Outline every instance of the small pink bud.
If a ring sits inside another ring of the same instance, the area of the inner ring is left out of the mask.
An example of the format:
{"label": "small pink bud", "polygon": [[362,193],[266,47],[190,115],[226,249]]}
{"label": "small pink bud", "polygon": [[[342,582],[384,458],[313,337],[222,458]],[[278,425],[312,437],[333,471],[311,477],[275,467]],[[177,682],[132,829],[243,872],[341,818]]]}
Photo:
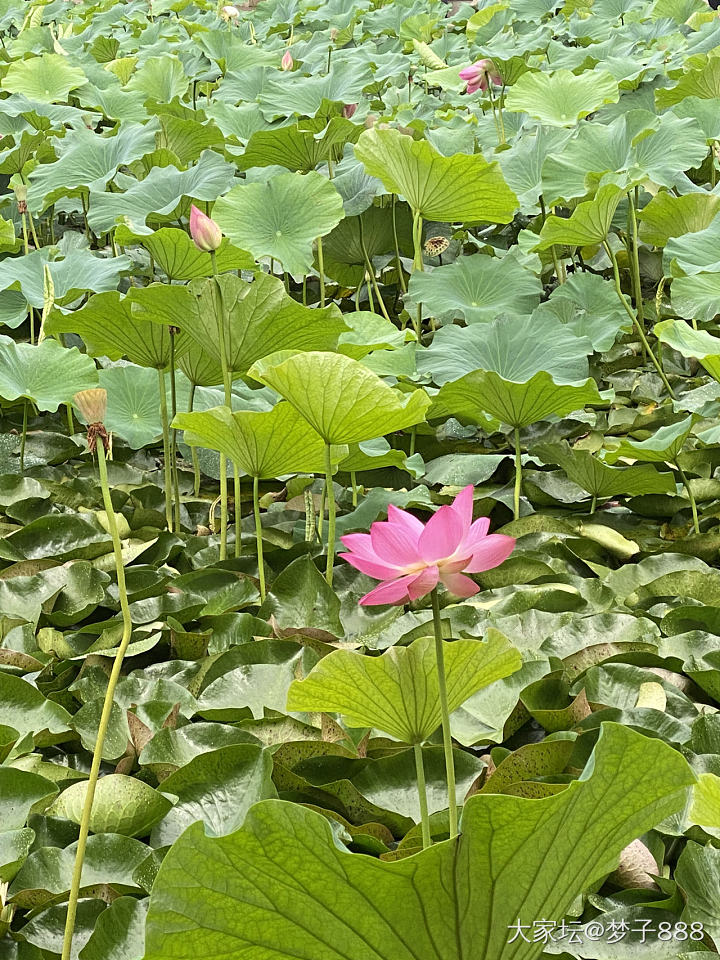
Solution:
{"label": "small pink bud", "polygon": [[459,73],[460,78],[466,81],[466,92],[470,94],[474,93],[478,90],[486,91],[490,84],[497,85],[502,85],[502,78],[500,73],[492,60],[486,58],[477,61],[470,66],[462,69]]}
{"label": "small pink bud", "polygon": [[281,69],[284,71],[288,71],[292,70],[294,63],[292,56],[288,49],[283,56],[281,62]]}
{"label": "small pink bud", "polygon": [[350,104],[344,104],[342,111],[342,116],[350,120],[356,111],[358,104],[356,103],[352,103]]}
{"label": "small pink bud", "polygon": [[198,209],[195,205],[191,205],[190,220],[190,233],[193,241],[198,249],[204,252],[211,252],[217,250],[222,241],[222,233],[216,222]]}

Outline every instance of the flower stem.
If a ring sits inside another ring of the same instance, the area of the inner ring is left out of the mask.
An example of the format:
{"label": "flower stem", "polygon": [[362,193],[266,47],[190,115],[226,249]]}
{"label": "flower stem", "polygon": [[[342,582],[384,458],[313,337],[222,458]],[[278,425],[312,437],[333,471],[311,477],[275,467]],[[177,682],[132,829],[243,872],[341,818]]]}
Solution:
{"label": "flower stem", "polygon": [[242,552],[242,541],[241,537],[242,515],[241,492],[239,469],[236,463],[232,460],[233,476],[233,484],[235,527],[235,534],[234,555],[236,558],[241,556]]}
{"label": "flower stem", "polygon": [[97,450],[99,471],[104,505],[109,529],[113,543],[116,572],[123,625],[123,633],[116,654],[106,691],[96,739],[81,819],[79,835],[69,897],[61,960],[70,960],[83,866],[93,802],[102,756],[102,751],[114,701],[114,696],[125,654],[131,638],[132,624],[126,589],[121,540],[118,531],[109,488],[103,441],[99,440]]}
{"label": "flower stem", "polygon": [[[195,446],[190,447],[193,468],[194,480],[194,485],[193,490],[195,499],[199,497],[201,480],[198,454]],[[196,383],[191,383],[189,395],[188,412],[193,412]]]}
{"label": "flower stem", "polygon": [[257,556],[259,575],[261,600],[264,601],[266,594],[262,532],[259,498],[259,477],[253,476],[253,508],[254,514],[257,549]]}
{"label": "flower stem", "polygon": [[[218,276],[215,250],[210,252],[215,290],[217,299],[216,312],[216,319],[218,330],[218,346],[224,386],[226,405],[231,406],[228,400],[231,388],[226,345],[225,330],[224,307],[222,292]],[[225,560],[227,556],[228,508],[227,461],[226,454],[220,453],[220,479],[221,521],[219,554],[220,560]]]}
{"label": "flower stem", "polygon": [[328,506],[328,528],[326,578],[328,585],[332,585],[335,554],[336,516],[336,507],[332,476],[331,444],[325,443],[325,472],[326,476],[325,483]]}
{"label": "flower stem", "polygon": [[442,720],[442,726],[448,793],[449,832],[450,840],[458,835],[458,821],[454,763],[447,695],[442,629],[438,594],[436,586],[431,593],[436,660],[438,675],[438,687]]}
{"label": "flower stem", "polygon": [[318,268],[320,288],[320,305],[322,309],[326,306],[325,280],[324,267],[324,258],[322,237],[317,237],[317,244]]}
{"label": "flower stem", "polygon": [[[170,459],[173,495],[175,532],[179,534],[181,529],[180,508],[179,483],[177,461],[177,432],[173,426],[170,431]],[[175,367],[175,334],[171,329],[170,334],[170,384],[171,398],[170,423],[174,420],[177,410],[176,374]]]}
{"label": "flower stem", "polygon": [[647,352],[671,398],[675,400],[675,395],[660,362],[651,348],[642,325],[640,323],[637,315],[629,305],[622,290],[619,269],[616,257],[609,243],[604,241],[603,246],[612,264],[616,292],[623,306],[635,327],[643,347]]}
{"label": "flower stem", "polygon": [[165,373],[162,368],[158,368],[158,373],[163,444],[165,501],[165,506],[167,529],[171,532],[173,527],[172,482],[170,451],[169,423],[165,382]]}
{"label": "flower stem", "polygon": [[416,769],[416,773],[418,793],[421,816],[423,849],[430,847],[432,842],[431,838],[426,783],[422,751],[422,747],[420,743],[415,743],[413,747]]}
{"label": "flower stem", "polygon": [[514,433],[515,465],[514,504],[514,520],[520,519],[520,501],[522,489],[522,463],[520,439],[520,430],[518,426],[514,426]]}
{"label": "flower stem", "polygon": [[23,418],[20,451],[20,460],[19,465],[21,474],[24,473],[25,450],[27,434],[28,410],[28,400],[24,398],[23,405]]}
{"label": "flower stem", "polygon": [[407,292],[407,287],[405,282],[404,273],[401,261],[397,229],[396,216],[396,202],[397,198],[395,194],[392,194],[391,208],[394,249],[398,273],[398,280],[403,294]]}
{"label": "flower stem", "polygon": [[691,489],[690,482],[686,474],[677,462],[676,464],[689,498],[691,506],[693,521],[694,534],[700,534],[697,504],[693,493]]}

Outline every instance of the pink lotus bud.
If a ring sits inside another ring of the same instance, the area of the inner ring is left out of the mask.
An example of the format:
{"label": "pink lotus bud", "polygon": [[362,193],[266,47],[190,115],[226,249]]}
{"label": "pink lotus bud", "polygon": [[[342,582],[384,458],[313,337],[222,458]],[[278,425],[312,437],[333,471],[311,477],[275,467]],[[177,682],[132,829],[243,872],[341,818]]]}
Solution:
{"label": "pink lotus bud", "polygon": [[466,81],[466,92],[470,94],[474,93],[478,90],[486,91],[490,84],[497,85],[502,85],[502,78],[500,73],[492,60],[486,58],[477,61],[470,66],[465,68],[459,72],[460,78]]}
{"label": "pink lotus bud", "polygon": [[356,111],[358,104],[356,103],[352,103],[350,104],[344,104],[342,111],[342,115],[347,119],[351,119]]}
{"label": "pink lotus bud", "polygon": [[220,13],[223,20],[228,21],[233,20],[238,18],[240,14],[240,10],[236,6],[232,5],[226,5],[221,8]]}
{"label": "pink lotus bud", "polygon": [[283,56],[281,62],[281,69],[284,71],[288,71],[292,70],[294,63],[292,56],[288,49]]}
{"label": "pink lotus bud", "polygon": [[191,205],[190,220],[190,233],[193,241],[198,249],[204,252],[211,252],[217,250],[222,241],[222,233],[216,222],[198,209],[195,205]]}

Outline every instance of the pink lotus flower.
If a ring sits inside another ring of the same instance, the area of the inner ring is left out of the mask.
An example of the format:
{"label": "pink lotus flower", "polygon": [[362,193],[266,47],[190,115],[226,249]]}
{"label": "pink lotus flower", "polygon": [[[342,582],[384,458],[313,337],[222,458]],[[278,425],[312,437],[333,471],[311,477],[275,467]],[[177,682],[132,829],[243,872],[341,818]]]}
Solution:
{"label": "pink lotus flower", "polygon": [[357,109],[358,103],[350,103],[348,104],[344,104],[342,111],[343,118],[349,119],[353,116]]}
{"label": "pink lotus flower", "polygon": [[459,72],[460,78],[466,81],[466,91],[469,95],[475,93],[478,89],[483,91],[487,90],[490,84],[498,85],[502,85],[502,77],[491,59],[482,59],[477,61],[470,66],[465,68]]}
{"label": "pink lotus flower", "polygon": [[410,513],[389,505],[387,521],[373,523],[369,534],[349,534],[340,539],[349,552],[340,556],[361,572],[383,582],[359,601],[361,605],[401,604],[428,595],[441,581],[451,594],[467,598],[479,592],[480,586],[462,573],[477,573],[497,567],[506,560],[514,548],[516,539],[502,534],[488,534],[489,518],[483,517],[473,522],[473,486],[469,485],[461,491],[451,505],[442,506],[425,525]]}
{"label": "pink lotus flower", "polygon": [[204,252],[211,252],[217,250],[222,241],[222,232],[216,222],[198,209],[195,205],[191,205],[190,218],[190,233],[193,241],[198,249]]}
{"label": "pink lotus flower", "polygon": [[293,57],[288,49],[283,56],[281,62],[281,69],[284,71],[288,71],[292,70],[294,64]]}

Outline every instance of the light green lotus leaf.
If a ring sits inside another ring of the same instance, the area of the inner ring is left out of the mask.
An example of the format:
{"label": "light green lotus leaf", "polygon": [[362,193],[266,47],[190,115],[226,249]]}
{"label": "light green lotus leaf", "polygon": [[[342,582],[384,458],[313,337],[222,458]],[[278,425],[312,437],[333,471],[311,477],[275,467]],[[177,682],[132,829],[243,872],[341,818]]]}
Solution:
{"label": "light green lotus leaf", "polygon": [[72,250],[62,259],[50,260],[48,247],[22,256],[8,257],[0,261],[0,290],[17,287],[29,305],[41,310],[44,305],[44,266],[48,266],[53,282],[55,304],[61,306],[71,303],[89,290],[99,293],[117,289],[122,275],[130,270],[131,262],[128,257],[99,257],[87,250]]}
{"label": "light green lotus leaf", "polygon": [[253,133],[242,155],[238,161],[239,169],[246,170],[255,167],[278,165],[295,172],[308,172],[316,169],[319,164],[341,159],[343,143],[356,141],[363,129],[344,117],[334,116],[325,127],[324,119],[307,120],[301,124],[269,130],[261,130]]}
{"label": "light green lotus leaf", "polygon": [[693,65],[683,74],[674,86],[655,90],[655,105],[661,110],[665,110],[688,97],[694,97],[713,100],[720,97],[720,60],[716,56],[708,58],[704,64],[697,66]]}
{"label": "light green lotus leaf", "polygon": [[261,359],[250,369],[249,376],[271,387],[293,404],[327,444],[349,444],[364,441],[412,426],[423,421],[431,400],[422,389],[405,395],[391,387],[360,363],[342,355],[322,352],[307,352],[293,355],[284,359],[282,354]]}
{"label": "light green lotus leaf", "polygon": [[402,196],[416,212],[426,219],[444,222],[469,221],[510,222],[518,206],[517,198],[504,180],[498,163],[489,163],[479,154],[472,155],[462,154],[446,157],[439,153],[425,140],[417,141],[397,130],[374,128],[363,133],[355,147],[355,154],[363,163],[368,173],[380,179],[388,192]]}
{"label": "light green lotus leaf", "polygon": [[538,444],[532,448],[533,455],[537,456],[545,462],[558,464],[571,480],[593,496],[602,499],[618,495],[639,496],[649,494],[674,493],[677,488],[673,474],[669,472],[662,473],[650,464],[623,468],[609,466],[588,450],[573,448],[565,441],[558,443]]}
{"label": "light green lotus leaf", "polygon": [[[440,725],[441,716],[434,643],[432,637],[422,637],[409,646],[392,648],[379,657],[368,657],[354,651],[337,650],[323,658],[304,680],[294,681],[289,690],[287,709],[291,712],[325,712],[341,714],[351,727],[374,727],[404,742],[415,744],[427,740]],[[500,632],[491,629],[485,642],[462,640],[444,644],[447,679],[448,709],[451,713],[481,688],[512,673],[521,666],[522,660],[518,652]]]}
{"label": "light green lotus leaf", "polygon": [[324,472],[325,466],[325,445],[319,435],[290,403],[281,402],[268,412],[243,411],[232,413],[224,405],[207,411],[177,414],[173,422],[174,427],[185,431],[184,442],[191,446],[203,446],[223,453],[249,475],[262,479],[279,477],[287,474]]}
{"label": "light green lotus leaf", "polygon": [[679,196],[663,191],[655,196],[638,214],[640,222],[639,236],[643,242],[662,247],[672,238],[702,231],[709,227],[720,209],[720,197],[714,194],[701,192]]}
{"label": "light green lotus leaf", "polygon": [[[126,226],[122,224],[116,228],[115,237],[117,243],[124,246],[136,243],[142,245],[151,255],[156,265],[167,277],[169,281],[185,281],[213,275],[213,269],[210,254],[199,250],[185,231],[178,228],[164,227],[150,234],[135,234]],[[216,266],[218,273],[234,270],[256,270],[255,260],[244,251],[233,246],[225,239],[216,253]]]}
{"label": "light green lotus leaf", "polygon": [[557,244],[575,247],[602,243],[608,236],[616,210],[623,196],[623,191],[613,184],[607,184],[599,189],[595,197],[591,200],[580,203],[569,218],[552,215],[547,218],[540,232],[540,240],[535,249],[544,250]]}
{"label": "light green lotus leaf", "polygon": [[525,427],[552,415],[562,416],[583,408],[588,404],[603,402],[594,380],[588,379],[583,383],[558,385],[546,371],[538,372],[526,382],[508,381],[493,371],[477,370],[451,383],[446,383],[434,398],[427,418],[454,417],[482,425],[486,422],[488,414],[497,420],[515,427]]}
{"label": "light green lotus leaf", "polygon": [[713,219],[707,227],[699,231],[676,236],[669,239],[665,247],[664,256],[665,273],[669,276],[680,277],[684,275],[691,276],[703,273],[720,273],[720,255],[717,250],[720,239],[720,219]]}
{"label": "light green lotus leaf", "polygon": [[131,91],[136,90],[144,94],[146,98],[151,98],[169,103],[176,97],[182,98],[186,92],[190,82],[185,73],[184,66],[180,59],[166,52],[163,56],[149,57],[134,72],[127,84],[127,89]]}
{"label": "light green lotus leaf", "polygon": [[11,63],[0,85],[5,92],[21,94],[32,100],[36,100],[42,103],[52,103],[66,101],[70,91],[75,89],[88,82],[85,73],[79,67],[71,66],[67,58],[56,53],[45,52],[40,55],[16,61]]}
{"label": "light green lotus leaf", "polygon": [[[172,807],[171,802],[160,793],[147,784],[135,778],[119,774],[110,774],[99,778],[96,788],[90,821],[90,830],[94,833],[120,834],[127,837],[143,836],[148,833],[151,827],[165,816]],[[48,815],[80,823],[84,803],[88,787],[87,781],[80,781],[66,788],[46,811]]]}
{"label": "light green lotus leaf", "polygon": [[296,275],[308,274],[312,268],[314,239],[327,235],[343,218],[342,199],[330,181],[315,171],[302,175],[297,173],[280,174],[263,183],[259,182],[233,188],[228,195],[219,199],[213,210],[213,216],[225,234],[237,246],[252,253],[256,259],[267,256],[278,260],[287,272]]}
{"label": "light green lotus leaf", "polygon": [[125,223],[135,234],[147,234],[153,232],[146,222],[150,216],[157,215],[152,219],[161,221],[171,215],[177,209],[184,197],[205,201],[213,201],[232,187],[236,168],[211,151],[205,151],[194,166],[182,171],[171,165],[153,167],[142,181],[126,175],[116,175],[115,182],[124,192],[102,192],[91,189],[88,221],[90,228],[97,233],[108,232],[118,223]]}
{"label": "light green lotus leaf", "polygon": [[566,282],[557,286],[546,301],[540,304],[533,315],[535,322],[546,316],[550,316],[564,324],[577,337],[587,338],[595,351],[607,351],[612,347],[619,333],[632,325],[627,313],[619,302],[613,283],[599,275],[581,272],[570,275]]}
{"label": "light green lotus leaf", "polygon": [[23,397],[31,400],[39,409],[52,412],[56,411],[61,403],[69,403],[76,392],[96,387],[99,382],[94,362],[75,347],[67,349],[55,340],[46,339],[39,344],[17,343],[5,337],[0,337],[0,397],[12,401]]}
{"label": "light green lotus leaf", "polygon": [[661,427],[650,437],[643,441],[635,441],[625,438],[611,448],[607,448],[604,453],[604,459],[609,463],[614,464],[620,459],[648,462],[666,462],[675,463],[692,429],[694,417],[690,416],[681,421]]}
{"label": "light green lotus leaf", "polygon": [[562,127],[572,126],[604,104],[618,102],[619,90],[617,82],[608,71],[595,70],[576,75],[569,70],[561,69],[551,73],[537,72],[525,72],[508,91],[506,102],[506,110],[524,112],[546,124]]}
{"label": "light green lotus leaf", "polygon": [[454,263],[425,272],[415,271],[410,280],[408,294],[403,301],[410,314],[421,302],[424,316],[432,316],[440,320],[463,319],[468,323],[490,321],[503,314],[530,314],[538,306],[543,289],[540,279],[522,264],[512,252],[502,258],[478,254],[457,259]]}
{"label": "light green lotus leaf", "polygon": [[708,331],[697,330],[681,320],[668,319],[656,324],[654,328],[655,334],[661,342],[666,344],[686,357],[697,358],[714,379],[720,381],[720,338],[712,336]]}
{"label": "light green lotus leaf", "polygon": [[[650,739],[620,725],[606,724],[583,776],[557,795],[540,800],[482,793],[466,801],[460,839],[440,843],[412,857],[391,863],[346,852],[334,838],[326,818],[299,805],[269,800],[254,807],[241,830],[226,838],[206,838],[201,823],[190,827],[165,858],[152,891],[147,927],[146,960],[265,956],[280,960],[303,957],[331,960],[454,960],[478,956],[494,960],[536,960],[543,945],[518,938],[509,943],[513,926],[544,918],[559,924],[581,893],[596,886],[616,866],[622,849],[665,817],[680,810],[695,776],[682,756],[659,739]],[[387,909],[401,903],[403,910]]]}

